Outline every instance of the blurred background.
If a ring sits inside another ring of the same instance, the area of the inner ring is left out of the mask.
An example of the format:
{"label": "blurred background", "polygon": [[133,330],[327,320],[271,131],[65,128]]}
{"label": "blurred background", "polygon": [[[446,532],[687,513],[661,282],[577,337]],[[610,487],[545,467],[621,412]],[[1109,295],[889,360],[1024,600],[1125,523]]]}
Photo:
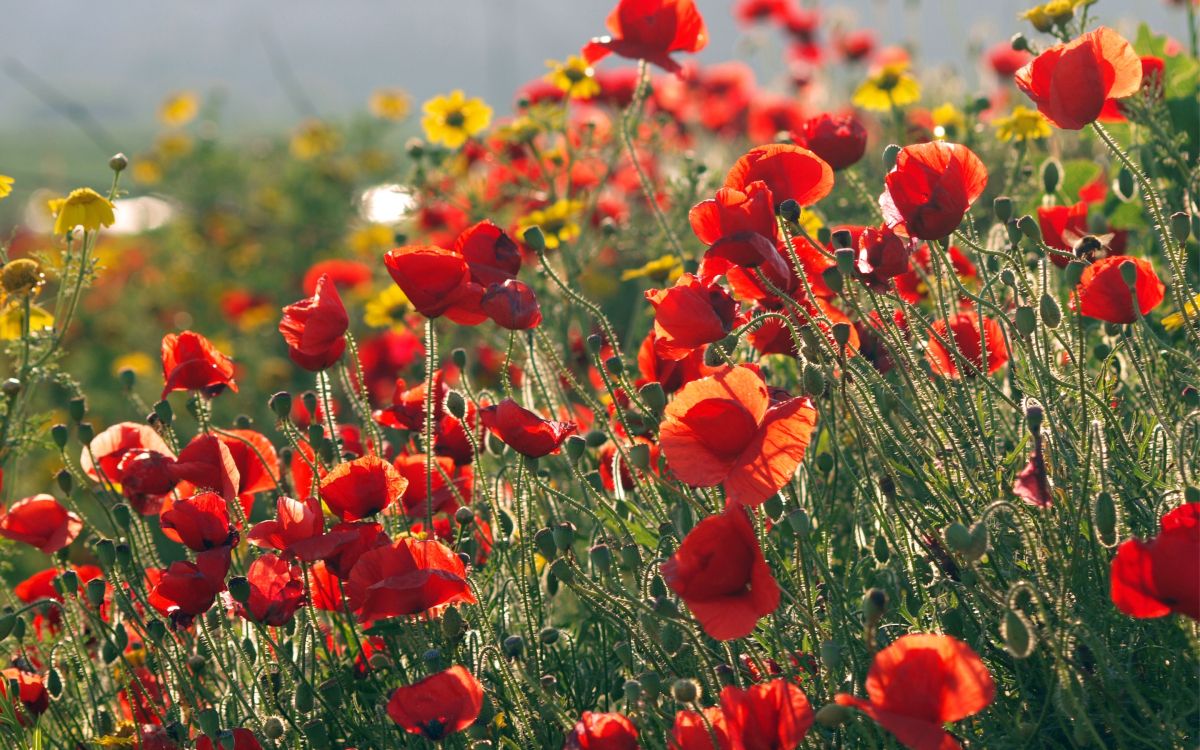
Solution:
{"label": "blurred background", "polygon": [[[155,135],[157,106],[169,92],[194,89],[216,106],[215,119],[225,135],[268,133],[312,115],[334,119],[362,109],[373,90],[394,85],[410,91],[415,103],[457,87],[487,99],[502,114],[507,111],[518,86],[545,73],[545,60],[575,53],[587,38],[604,32],[604,20],[614,0],[362,0],[333,4],[317,0],[213,0],[203,3],[164,3],[159,0],[123,0],[119,3],[7,3],[1,14],[6,39],[0,54],[0,170],[22,183],[64,187],[104,172],[88,166],[118,150],[133,154],[146,148]],[[848,0],[821,6],[826,17],[847,28],[872,27],[884,45],[912,40],[921,66],[951,66],[969,82],[976,74],[979,50],[1028,26],[1017,19],[1030,0]],[[710,62],[738,56],[755,61],[754,46],[770,42],[736,29],[728,0],[696,0],[709,25],[711,42],[699,59]],[[1101,0],[1092,13],[1130,34],[1136,20],[1168,32],[1181,11],[1160,0]],[[759,55],[759,60],[779,60],[777,53]],[[773,71],[760,68],[760,81]]]}

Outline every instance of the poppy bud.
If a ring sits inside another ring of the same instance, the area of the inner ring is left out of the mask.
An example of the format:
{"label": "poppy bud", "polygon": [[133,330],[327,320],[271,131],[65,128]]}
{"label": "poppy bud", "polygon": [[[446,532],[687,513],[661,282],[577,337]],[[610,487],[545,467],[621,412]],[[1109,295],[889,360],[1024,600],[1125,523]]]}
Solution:
{"label": "poppy bud", "polygon": [[886,563],[890,557],[890,551],[885,537],[881,534],[876,536],[873,546],[873,552],[876,559],[881,563]]}
{"label": "poppy bud", "polygon": [[1027,427],[1032,435],[1039,435],[1044,417],[1044,411],[1040,404],[1030,400],[1025,407],[1025,419]]}
{"label": "poppy bud", "polygon": [[88,581],[86,587],[86,597],[89,603],[94,607],[99,607],[104,601],[106,590],[106,584],[103,578],[98,578]]}
{"label": "poppy bud", "polygon": [[971,544],[970,531],[963,523],[955,522],[948,526],[944,533],[944,538],[948,547],[954,551],[959,552],[964,552]]}
{"label": "poppy bud", "polygon": [[1136,188],[1137,188],[1133,174],[1128,169],[1123,167],[1118,173],[1117,177],[1113,184],[1114,191],[1123,202],[1130,202],[1136,195]]}
{"label": "poppy bud", "polygon": [[52,426],[51,431],[52,438],[56,446],[61,450],[63,450],[69,438],[69,431],[66,425],[60,423]]}
{"label": "poppy bud", "polygon": [[451,361],[460,370],[465,369],[467,362],[467,352],[462,347],[456,348],[451,352]]}
{"label": "poppy bud", "polygon": [[1042,241],[1042,235],[1040,227],[1037,221],[1031,215],[1025,214],[1017,220],[1017,225],[1023,235],[1031,241],[1036,243]]}
{"label": "poppy bud", "polygon": [[611,373],[618,376],[624,372],[624,365],[620,357],[614,356],[605,360],[604,363],[605,368]]}
{"label": "poppy bud", "polygon": [[836,263],[836,267],[840,274],[844,276],[849,276],[853,274],[855,263],[855,252],[852,248],[846,247],[835,250]]}
{"label": "poppy bud", "polygon": [[252,639],[246,636],[241,643],[241,648],[243,652],[250,664],[254,664],[257,659],[257,649]]}
{"label": "poppy bud", "polygon": [[128,530],[132,523],[132,512],[129,505],[125,503],[117,503],[112,509],[114,519],[119,527],[124,530]]}
{"label": "poppy bud", "polygon": [[1012,49],[1016,51],[1029,51],[1029,47],[1028,40],[1024,34],[1018,32],[1011,37],[1010,42]]}
{"label": "poppy bud", "polygon": [[1041,177],[1045,194],[1052,195],[1057,193],[1062,178],[1063,168],[1057,159],[1049,158],[1042,164],[1041,171]]}
{"label": "poppy bud", "polygon": [[636,468],[644,470],[648,469],[650,465],[650,446],[645,444],[640,443],[629,447],[628,452],[630,463]]}
{"label": "poppy bud", "polygon": [[820,660],[826,667],[829,673],[837,673],[840,669],[842,658],[842,649],[841,645],[834,641],[827,640],[823,642],[820,647]]}
{"label": "poppy bud", "polygon": [[1010,244],[1015,246],[1021,241],[1021,231],[1018,225],[1018,221],[1014,219],[1010,219],[1005,222],[1005,228]]}
{"label": "poppy bud", "polygon": [[110,641],[105,641],[101,647],[101,655],[102,659],[105,664],[111,664],[119,658],[121,651],[117,645]]}
{"label": "poppy bud", "polygon": [[173,410],[169,402],[165,400],[161,400],[153,406],[153,413],[164,425],[169,426],[173,423]]}
{"label": "poppy bud", "polygon": [[1055,329],[1060,325],[1062,316],[1060,307],[1057,301],[1051,295],[1044,293],[1039,302],[1039,306],[1040,316],[1044,324],[1051,329]]}
{"label": "poppy bud", "polygon": [[1117,518],[1115,504],[1111,494],[1105,490],[1098,494],[1095,502],[1093,522],[1096,530],[1098,541],[1105,546],[1112,546],[1116,541],[1116,532]]}
{"label": "poppy bud", "polygon": [[240,603],[245,603],[249,600],[251,593],[250,585],[248,579],[243,576],[232,576],[228,582],[228,589],[231,596],[234,600]]}
{"label": "poppy bud", "polygon": [[699,685],[695,680],[686,678],[676,680],[672,685],[671,692],[673,698],[678,702],[688,704],[694,703],[699,699],[701,691]]}
{"label": "poppy bud", "polygon": [[89,422],[80,422],[77,427],[77,432],[80,442],[86,445],[90,444],[95,436],[94,426]]}
{"label": "poppy bud", "polygon": [[502,643],[503,653],[510,658],[520,658],[524,652],[525,642],[522,636],[518,635],[512,635],[505,638]]}
{"label": "poppy bud", "polygon": [[74,595],[78,590],[80,581],[77,572],[69,569],[61,574],[58,579],[61,585],[61,592],[65,595]]}
{"label": "poppy bud", "polygon": [[124,389],[128,391],[133,389],[136,384],[137,378],[136,372],[130,368],[122,368],[118,374],[119,381]]}
{"label": "poppy bud", "polygon": [[14,615],[10,613],[0,616],[0,641],[4,640],[14,631],[18,618]]}
{"label": "poppy bud", "polygon": [[115,545],[115,557],[117,565],[125,570],[133,567],[133,558],[131,549],[128,543],[122,542]]}
{"label": "poppy bud", "polygon": [[778,211],[780,216],[787,221],[792,222],[797,222],[801,214],[801,209],[796,200],[789,198],[780,203]]}
{"label": "poppy bud", "polygon": [[296,710],[301,713],[306,713],[313,710],[315,697],[311,686],[306,682],[298,682],[295,687],[295,692],[293,698],[293,704]]}
{"label": "poppy bud", "polygon": [[1187,213],[1181,211],[1171,214],[1169,219],[1171,231],[1178,242],[1182,243],[1186,241],[1190,235],[1191,223],[1191,219]]}
{"label": "poppy bud", "polygon": [[806,538],[811,528],[811,521],[806,511],[802,509],[796,509],[789,514],[787,518],[788,524],[796,535],[801,539]]}
{"label": "poppy bud", "polygon": [[964,552],[964,556],[972,560],[978,559],[986,553],[989,541],[989,535],[987,526],[982,520],[972,525],[969,530],[969,546]]}
{"label": "poppy bud", "polygon": [[287,419],[291,413],[292,409],[292,395],[286,391],[281,391],[272,395],[269,400],[269,406],[272,412],[280,419]]}
{"label": "poppy bud", "polygon": [[1030,656],[1036,643],[1033,637],[1031,625],[1024,616],[1013,609],[1009,609],[1005,614],[1001,628],[1001,633],[1006,649],[1014,658],[1023,659]]}
{"label": "poppy bud", "polygon": [[236,415],[234,422],[234,426],[238,429],[242,430],[249,429],[253,426],[253,421],[251,417],[245,414]]}
{"label": "poppy bud", "polygon": [[546,528],[542,528],[537,531],[534,536],[534,543],[539,553],[547,560],[553,559],[556,555],[556,547],[554,541],[552,529]]}
{"label": "poppy bud", "polygon": [[1079,285],[1083,273],[1087,266],[1082,262],[1077,260],[1073,260],[1069,262],[1064,270],[1064,280],[1069,287],[1073,288]]}
{"label": "poppy bud", "polygon": [[[82,397],[71,398],[68,404],[68,415],[73,422],[80,422],[85,416],[87,411],[86,400]],[[12,382],[12,378],[5,382],[5,388],[7,392],[9,382]],[[19,386],[19,382],[16,384]]]}
{"label": "poppy bud", "polygon": [[93,719],[97,733],[110,734],[114,729],[114,722],[111,714],[107,709],[101,708],[96,711]]}
{"label": "poppy bud", "polygon": [[656,381],[652,381],[643,385],[639,390],[639,394],[654,413],[660,413],[666,404],[666,397],[662,384]]}
{"label": "poppy bud", "polygon": [[1024,336],[1028,336],[1032,334],[1036,327],[1036,314],[1033,308],[1029,306],[1020,306],[1016,308],[1015,319],[1015,325],[1019,333]]}
{"label": "poppy bud", "polygon": [[598,544],[589,548],[589,558],[594,569],[602,574],[606,573],[611,569],[613,558],[611,548],[605,544]]}
{"label": "poppy bud", "polygon": [[465,398],[459,392],[451,390],[447,393],[445,405],[447,412],[457,419],[461,420],[465,417],[467,410]]}
{"label": "poppy bud", "polygon": [[119,152],[110,158],[109,163],[110,169],[116,173],[119,173],[128,167],[128,159],[124,153]]}
{"label": "poppy bud", "polygon": [[852,713],[850,709],[835,703],[830,703],[818,710],[814,716],[815,721],[825,727],[833,729],[840,726],[850,720]]}
{"label": "poppy bud", "polygon": [[115,560],[115,545],[113,541],[105,538],[96,542],[94,549],[97,557],[104,568],[111,568]]}
{"label": "poppy bud", "polygon": [[779,518],[783,510],[783,501],[780,495],[777,493],[768,498],[763,504],[763,509],[767,517],[772,520]]}
{"label": "poppy bud", "polygon": [[1006,223],[1011,218],[1013,205],[1011,197],[1005,196],[999,196],[994,199],[993,206],[994,214],[998,221],[1002,223]]}
{"label": "poppy bud", "polygon": [[303,732],[309,744],[313,750],[329,750],[331,743],[325,723],[325,719],[313,719],[303,724]]}
{"label": "poppy bud", "polygon": [[625,682],[623,686],[623,691],[626,701],[631,703],[639,700],[643,692],[643,688],[640,682],[631,678]]}
{"label": "poppy bud", "polygon": [[843,276],[836,266],[832,266],[823,270],[821,275],[824,282],[829,289],[836,294],[840,293],[843,288]]}
{"label": "poppy bud", "polygon": [[584,437],[589,448],[590,447],[595,448],[600,446],[607,442],[607,436],[604,432],[597,430],[590,430]]}
{"label": "poppy bud", "polygon": [[851,330],[850,324],[842,322],[837,322],[832,327],[832,336],[839,347],[844,349],[848,342]]}
{"label": "poppy bud", "polygon": [[214,737],[220,732],[220,725],[218,713],[215,709],[210,708],[198,711],[197,720],[202,732],[209,737]]}
{"label": "poppy bud", "polygon": [[556,525],[552,532],[553,541],[558,550],[564,552],[570,549],[574,541],[576,530],[574,525],[568,522],[564,522]]}
{"label": "poppy bud", "polygon": [[546,248],[545,237],[541,228],[535,225],[525,230],[522,236],[524,243],[534,252],[539,254],[544,252]]}
{"label": "poppy bud", "polygon": [[889,144],[883,151],[883,164],[886,171],[891,171],[895,166],[898,155],[902,147],[896,144]]}
{"label": "poppy bud", "polygon": [[333,707],[341,706],[343,695],[341,686],[335,678],[330,678],[321,683],[318,687],[318,689],[325,703]]}
{"label": "poppy bud", "polygon": [[284,735],[285,729],[282,721],[279,717],[271,716],[263,723],[263,733],[268,739],[277,740]]}
{"label": "poppy bud", "polygon": [[1138,277],[1138,269],[1136,264],[1130,260],[1126,260],[1121,263],[1118,268],[1122,279],[1131,291],[1136,292]]}
{"label": "poppy bud", "polygon": [[63,685],[60,673],[56,668],[51,668],[47,674],[46,683],[47,690],[50,696],[57,699],[62,693]]}

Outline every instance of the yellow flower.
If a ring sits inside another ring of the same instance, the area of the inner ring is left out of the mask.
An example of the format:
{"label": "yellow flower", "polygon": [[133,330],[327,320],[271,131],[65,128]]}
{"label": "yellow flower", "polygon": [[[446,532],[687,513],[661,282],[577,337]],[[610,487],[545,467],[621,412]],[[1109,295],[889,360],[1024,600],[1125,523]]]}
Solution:
{"label": "yellow flower", "polygon": [[1052,131],[1049,123],[1040,112],[1025,107],[1017,104],[1009,116],[994,119],[993,124],[997,130],[997,138],[1002,141],[1025,141],[1043,139],[1049,137]]}
{"label": "yellow flower", "polygon": [[348,237],[348,244],[357,255],[372,256],[389,249],[395,245],[395,234],[391,228],[384,224],[372,223],[357,229]]}
{"label": "yellow flower", "polygon": [[375,117],[386,120],[395,121],[403,120],[409,113],[411,109],[411,99],[407,93],[400,89],[390,88],[376,90],[370,97],[368,105],[370,111]]}
{"label": "yellow flower", "polygon": [[162,180],[163,174],[162,164],[154,157],[143,157],[135,158],[131,166],[131,173],[134,180],[139,183],[145,185],[153,185],[158,183]]}
{"label": "yellow flower", "polygon": [[818,215],[813,211],[806,209],[802,209],[798,222],[799,224],[810,236],[815,237],[824,224]]}
{"label": "yellow flower", "polygon": [[1019,17],[1030,22],[1036,30],[1044,33],[1052,30],[1054,26],[1068,23],[1073,18],[1075,9],[1093,4],[1096,0],[1051,0],[1051,1],[1022,12]]}
{"label": "yellow flower", "polygon": [[[24,312],[23,303],[13,301],[0,312],[0,340],[16,340],[21,338],[23,331]],[[29,330],[35,332],[51,329],[55,323],[52,315],[38,305],[30,305]]]}
{"label": "yellow flower", "polygon": [[398,286],[390,285],[365,304],[364,321],[369,327],[400,329],[405,327],[405,317],[412,309],[410,302],[404,293]]}
{"label": "yellow flower", "polygon": [[16,296],[35,296],[45,280],[45,276],[39,263],[35,260],[28,258],[20,258],[12,260],[0,267],[0,286],[6,293]]}
{"label": "yellow flower", "polygon": [[339,133],[333,126],[318,119],[312,118],[301,123],[293,135],[290,142],[290,152],[297,158],[301,160],[310,160],[332,152],[340,146],[341,140]]}
{"label": "yellow flower", "polygon": [[140,376],[151,376],[155,371],[157,361],[144,352],[136,351],[119,356],[113,361],[112,372],[116,374],[128,369]]}
{"label": "yellow flower", "polygon": [[199,112],[199,98],[195,92],[189,91],[181,91],[167,97],[160,106],[158,114],[160,121],[168,127],[177,127],[185,125],[193,120]]}
{"label": "yellow flower", "polygon": [[552,70],[544,78],[573,99],[589,99],[597,95],[600,91],[600,87],[595,78],[594,70],[582,57],[572,55],[562,62],[549,60],[545,64]]}
{"label": "yellow flower", "polygon": [[113,733],[92,739],[88,742],[96,748],[135,748],[139,743],[136,727],[132,722],[122,721],[117,726]]}
{"label": "yellow flower", "polygon": [[114,222],[114,206],[109,200],[90,188],[81,188],[72,191],[67,198],[51,202],[51,211],[56,214],[54,233],[60,235],[69,234],[76,226],[82,226],[85,231],[96,231],[102,226],[111,226]]}
{"label": "yellow flower", "polygon": [[454,90],[447,96],[438,96],[424,103],[422,123],[426,136],[431,142],[442,144],[451,149],[459,148],[471,137],[485,130],[490,124],[492,111],[482,99],[475,98],[468,100],[461,90]]}
{"label": "yellow flower", "polygon": [[14,182],[14,178],[0,174],[0,199],[2,199],[10,194],[12,190],[12,186]]}
{"label": "yellow flower", "polygon": [[169,161],[188,155],[193,149],[193,142],[190,136],[182,132],[164,134],[156,140],[154,149],[158,156],[165,161]]}
{"label": "yellow flower", "polygon": [[[1163,326],[1167,331],[1172,332],[1182,327],[1186,321],[1184,314],[1180,311],[1166,316],[1162,319]],[[1190,300],[1184,303],[1184,307],[1189,315],[1194,319],[1200,315],[1200,294],[1197,294]]]}
{"label": "yellow flower", "polygon": [[948,137],[953,137],[966,130],[966,120],[964,114],[953,105],[948,102],[931,111],[930,115],[934,125],[934,137],[943,141]]}
{"label": "yellow flower", "polygon": [[917,101],[920,96],[920,87],[915,78],[907,72],[908,64],[904,62],[886,64],[865,80],[857,89],[853,98],[854,104],[865,109],[877,111],[888,111],[894,106],[903,106]]}
{"label": "yellow flower", "polygon": [[518,223],[518,235],[522,235],[528,229],[534,226],[540,227],[545,238],[546,249],[556,249],[563,243],[571,241],[580,235],[581,231],[575,217],[583,208],[583,201],[563,199],[545,209],[533,211],[520,219]]}
{"label": "yellow flower", "polygon": [[621,275],[621,282],[639,278],[649,278],[659,283],[671,283],[681,276],[683,269],[682,263],[678,257],[671,253],[650,261],[637,268],[624,270]]}

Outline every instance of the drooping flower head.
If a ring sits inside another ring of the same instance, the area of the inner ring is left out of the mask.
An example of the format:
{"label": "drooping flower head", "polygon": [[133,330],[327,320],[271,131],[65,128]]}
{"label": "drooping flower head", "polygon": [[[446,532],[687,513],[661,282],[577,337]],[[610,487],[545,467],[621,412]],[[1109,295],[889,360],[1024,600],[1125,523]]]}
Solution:
{"label": "drooping flower head", "polygon": [[315,293],[310,297],[283,308],[283,317],[278,327],[289,348],[289,357],[299,366],[310,371],[318,371],[330,367],[340,359],[346,345],[345,333],[349,324],[349,318],[335,285],[329,277],[323,275],[319,279]]}
{"label": "drooping flower head", "polygon": [[579,429],[575,422],[544,419],[535,413],[524,408],[511,399],[506,399],[500,403],[479,410],[479,417],[484,427],[506,444],[522,455],[535,458],[557,452],[564,440]]}

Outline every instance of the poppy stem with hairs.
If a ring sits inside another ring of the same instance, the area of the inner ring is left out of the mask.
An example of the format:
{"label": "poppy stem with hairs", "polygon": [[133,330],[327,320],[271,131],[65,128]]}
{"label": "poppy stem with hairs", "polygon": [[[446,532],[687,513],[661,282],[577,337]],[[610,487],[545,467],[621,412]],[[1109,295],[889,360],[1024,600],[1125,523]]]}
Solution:
{"label": "poppy stem with hairs", "polygon": [[426,318],[425,343],[426,352],[425,367],[426,390],[424,408],[424,435],[426,496],[425,507],[425,528],[429,534],[433,536],[433,506],[434,502],[433,485],[433,464],[434,454],[433,445],[435,430],[433,417],[434,405],[436,350],[436,336],[434,318]]}
{"label": "poppy stem with hairs", "polygon": [[634,97],[627,109],[620,119],[621,125],[620,130],[622,139],[636,173],[645,198],[656,220],[676,255],[681,258],[686,257],[681,244],[659,204],[653,187],[638,158],[631,131],[632,113],[639,111],[642,102],[648,94],[649,86],[649,63],[642,59],[639,63],[639,73],[638,82]]}
{"label": "poppy stem with hairs", "polygon": [[1121,147],[1103,125],[1097,121],[1092,123],[1093,129],[1113,154],[1134,176],[1142,190],[1149,207],[1155,232],[1158,236],[1163,248],[1163,252],[1171,266],[1174,283],[1168,285],[1177,308],[1179,308],[1186,321],[1185,330],[1195,345],[1200,346],[1200,334],[1196,334],[1196,326],[1192,320],[1191,313],[1186,304],[1191,295],[1183,293],[1187,286],[1186,273],[1179,254],[1183,249],[1175,240],[1163,206],[1163,200],[1145,173]]}

